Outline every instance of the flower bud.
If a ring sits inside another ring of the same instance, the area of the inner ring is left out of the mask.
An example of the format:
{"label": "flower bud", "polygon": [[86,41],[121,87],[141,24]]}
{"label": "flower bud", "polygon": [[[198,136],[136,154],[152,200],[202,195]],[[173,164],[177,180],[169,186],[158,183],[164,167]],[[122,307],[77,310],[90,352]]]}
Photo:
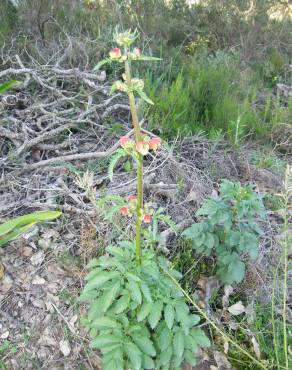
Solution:
{"label": "flower bud", "polygon": [[131,202],[137,202],[137,196],[135,195],[131,195],[128,197],[128,201]]}
{"label": "flower bud", "polygon": [[136,148],[137,152],[138,152],[143,155],[143,156],[148,154],[149,152],[149,147],[148,142],[143,141],[136,143]]}
{"label": "flower bud", "polygon": [[113,48],[109,53],[110,59],[115,60],[117,60],[121,58],[122,54],[121,55],[121,50],[118,48]]}
{"label": "flower bud", "polygon": [[127,207],[121,207],[119,211],[121,215],[126,216],[130,215],[129,208]]}
{"label": "flower bud", "polygon": [[159,147],[161,144],[161,139],[157,137],[154,138],[150,139],[152,140],[149,140],[148,144],[149,142],[149,146],[150,150],[152,150],[156,151]]}
{"label": "flower bud", "polygon": [[136,32],[133,33],[129,30],[127,30],[127,31],[115,34],[115,40],[118,45],[122,47],[127,48],[132,44],[137,37],[137,36]]}
{"label": "flower bud", "polygon": [[145,214],[143,217],[143,221],[146,223],[150,223],[152,218],[150,214]]}

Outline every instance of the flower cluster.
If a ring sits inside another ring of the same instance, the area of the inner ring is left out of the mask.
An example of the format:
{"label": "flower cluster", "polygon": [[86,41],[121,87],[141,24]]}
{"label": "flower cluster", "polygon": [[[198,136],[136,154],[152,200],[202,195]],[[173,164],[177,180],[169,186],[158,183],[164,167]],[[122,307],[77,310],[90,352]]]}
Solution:
{"label": "flower cluster", "polygon": [[136,143],[132,140],[126,136],[121,137],[120,142],[121,147],[125,149],[135,149],[136,151],[144,156],[148,154],[150,150],[155,151],[159,148],[161,144],[161,140],[159,137],[155,137],[150,139],[147,135],[143,135],[142,140]]}
{"label": "flower cluster", "polygon": [[[135,195],[130,195],[128,198],[128,205],[120,208],[120,214],[123,216],[133,217],[131,216],[136,213],[137,209],[137,202],[138,204],[137,196]],[[153,216],[154,211],[153,209],[149,209],[149,206],[146,204],[142,213],[142,218],[143,222],[148,223],[150,223],[152,219],[152,214]]]}
{"label": "flower cluster", "polygon": [[139,48],[134,48],[133,51],[130,52],[130,51],[125,54],[122,54],[122,52],[120,48],[114,48],[110,50],[109,55],[110,59],[114,61],[118,61],[122,62],[128,59],[133,60],[138,60],[141,56],[141,49]]}

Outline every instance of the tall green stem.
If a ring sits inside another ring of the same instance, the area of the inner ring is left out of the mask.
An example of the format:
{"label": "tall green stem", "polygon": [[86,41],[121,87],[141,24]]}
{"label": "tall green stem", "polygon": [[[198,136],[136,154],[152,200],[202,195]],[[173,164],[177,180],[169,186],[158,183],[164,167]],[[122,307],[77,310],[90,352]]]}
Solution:
{"label": "tall green stem", "polygon": [[[137,175],[137,205],[136,214],[137,218],[136,223],[136,238],[135,242],[136,248],[136,260],[140,265],[142,252],[141,251],[141,243],[142,221],[143,197],[143,157],[139,152],[138,156]],[[137,110],[134,95],[130,88],[128,94],[129,101],[131,113],[135,136],[135,140],[136,144],[142,139]],[[131,85],[131,72],[130,63],[127,59],[125,62],[125,66],[126,82],[129,88]]]}

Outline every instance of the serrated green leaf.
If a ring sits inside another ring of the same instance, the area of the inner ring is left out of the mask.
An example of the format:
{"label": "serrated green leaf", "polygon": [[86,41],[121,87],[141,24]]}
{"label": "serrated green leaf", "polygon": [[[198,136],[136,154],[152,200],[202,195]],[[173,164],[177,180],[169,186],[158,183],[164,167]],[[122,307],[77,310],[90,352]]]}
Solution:
{"label": "serrated green leaf", "polygon": [[102,299],[102,304],[103,302],[101,309],[102,312],[106,312],[110,306],[113,302],[120,288],[120,281],[117,281],[103,294]]}
{"label": "serrated green leaf", "polygon": [[177,357],[181,358],[183,356],[184,350],[184,335],[182,331],[180,330],[174,334],[173,344],[173,348]]}
{"label": "serrated green leaf", "polygon": [[112,318],[105,316],[93,320],[93,321],[91,325],[92,327],[100,330],[111,329],[116,329],[120,327],[120,325],[117,321]]}
{"label": "serrated green leaf", "polygon": [[124,149],[123,148],[119,148],[112,156],[110,160],[109,166],[108,169],[108,175],[111,182],[113,178],[113,172],[115,167],[117,163],[121,158],[126,156],[128,155]]}
{"label": "serrated green leaf", "polygon": [[128,308],[130,301],[130,296],[129,294],[125,294],[116,302],[115,307],[115,313],[118,314],[122,313],[124,311]]}
{"label": "serrated green leaf", "polygon": [[128,287],[131,294],[134,300],[139,304],[143,303],[142,302],[142,297],[139,285],[138,284],[138,283],[132,280],[131,279],[128,283]]}
{"label": "serrated green leaf", "polygon": [[120,276],[120,273],[115,271],[102,271],[93,279],[86,284],[83,291],[84,292],[94,289],[98,288],[104,284],[108,281],[118,277]]}
{"label": "serrated green leaf", "polygon": [[[172,347],[168,347],[165,351],[162,352],[159,359],[162,365],[165,365],[170,363],[173,354],[173,350]],[[174,350],[175,352],[175,349]]]}
{"label": "serrated green leaf", "polygon": [[156,301],[152,306],[151,311],[148,317],[148,321],[150,325],[150,326],[153,330],[157,325],[161,317],[162,313],[163,306],[163,302],[161,301]]}
{"label": "serrated green leaf", "polygon": [[152,303],[148,302],[149,303],[144,303],[141,308],[139,312],[138,313],[137,317],[137,321],[140,322],[144,320],[149,314],[152,308]]}
{"label": "serrated green leaf", "polygon": [[152,342],[149,338],[133,335],[132,338],[135,343],[140,349],[141,351],[147,355],[152,357],[156,355],[156,351],[154,346]]}
{"label": "serrated green leaf", "polygon": [[90,341],[90,348],[95,348],[102,349],[116,344],[120,344],[122,342],[122,338],[120,336],[109,334],[105,335],[100,335],[96,338]]}
{"label": "serrated green leaf", "polygon": [[148,302],[152,302],[151,292],[150,291],[149,287],[146,282],[141,282],[140,287],[143,294],[145,298]]}
{"label": "serrated green leaf", "polygon": [[208,337],[206,335],[202,329],[196,328],[191,330],[191,335],[192,337],[200,347],[209,347],[210,345],[210,341]]}
{"label": "serrated green leaf", "polygon": [[175,314],[173,306],[171,304],[167,304],[164,310],[164,316],[166,324],[169,329],[173,329],[172,328],[174,321]]}
{"label": "serrated green leaf", "polygon": [[143,368],[149,370],[147,369],[151,370],[155,369],[155,364],[153,360],[150,356],[145,355],[144,354],[142,358]]}
{"label": "serrated green leaf", "polygon": [[82,292],[78,300],[81,302],[91,301],[95,299],[96,297],[97,299],[98,294],[96,290],[89,290],[91,291],[83,292]]}
{"label": "serrated green leaf", "polygon": [[172,331],[166,327],[164,327],[164,328],[161,332],[158,338],[158,347],[159,347],[161,351],[165,351],[170,345],[171,347],[172,340],[173,338]]}
{"label": "serrated green leaf", "polygon": [[195,366],[197,362],[194,353],[188,350],[184,352],[186,353],[185,354],[184,356],[185,360],[189,365],[194,366]]}
{"label": "serrated green leaf", "polygon": [[141,370],[142,358],[142,353],[139,349],[135,344],[131,342],[127,342],[125,345],[125,349],[128,356],[133,366],[133,369],[136,370]]}

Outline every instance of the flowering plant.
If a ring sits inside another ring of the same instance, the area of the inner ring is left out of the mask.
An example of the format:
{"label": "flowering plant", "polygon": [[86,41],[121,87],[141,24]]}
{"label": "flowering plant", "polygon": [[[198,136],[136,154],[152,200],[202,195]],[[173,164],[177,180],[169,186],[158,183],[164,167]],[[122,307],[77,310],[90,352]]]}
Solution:
{"label": "flowering plant", "polygon": [[174,270],[168,260],[158,255],[153,246],[159,240],[157,236],[158,220],[162,220],[171,226],[176,227],[169,217],[164,215],[161,207],[156,211],[143,201],[143,159],[149,152],[158,150],[162,143],[161,138],[144,134],[140,126],[135,101],[135,93],[147,102],[153,104],[143,91],[144,81],[131,77],[131,62],[142,60],[157,60],[157,58],[143,56],[139,48],[130,49],[138,34],[127,31],[116,34],[115,39],[120,48],[113,48],[109,54],[109,58],[98,63],[96,70],[106,63],[115,62],[123,62],[125,66],[125,73],[122,81],[115,82],[111,91],[119,90],[127,93],[129,101],[134,131],[133,138],[129,134],[120,138],[120,147],[112,157],[109,166],[109,176],[112,180],[115,165],[121,157],[131,156],[137,164],[137,194],[132,194],[125,200],[113,195],[109,198],[120,201],[119,212],[123,217],[135,218],[135,240],[122,241],[116,246],[107,246],[107,255],[91,260],[88,266],[91,270],[86,279],[86,284],[80,299],[89,302],[89,312],[83,323],[89,328],[92,338],[91,347],[100,349],[103,355],[102,368],[106,370],[141,369],[180,369],[183,361],[195,366],[197,348],[209,345],[209,340],[201,329],[195,327],[201,319],[198,315],[191,313],[182,292],[175,282],[181,277],[180,273]]}

